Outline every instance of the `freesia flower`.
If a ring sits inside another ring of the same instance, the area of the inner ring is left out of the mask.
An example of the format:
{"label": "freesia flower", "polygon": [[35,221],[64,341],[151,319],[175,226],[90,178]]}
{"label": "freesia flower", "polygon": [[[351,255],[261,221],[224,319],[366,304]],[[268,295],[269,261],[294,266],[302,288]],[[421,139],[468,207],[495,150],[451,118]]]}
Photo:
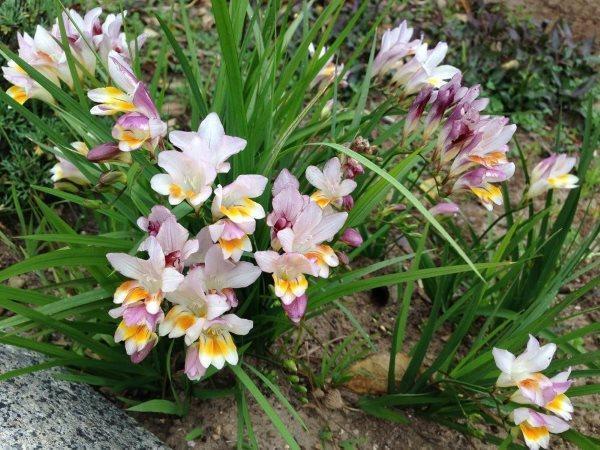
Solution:
{"label": "freesia flower", "polygon": [[236,346],[232,338],[231,333],[239,335],[246,335],[252,329],[253,323],[251,320],[243,319],[233,314],[226,314],[218,318],[210,321],[206,321],[199,337],[198,341],[190,346],[189,352],[186,358],[186,367],[189,367],[191,373],[198,375],[201,371],[200,366],[206,368],[211,365],[220,370],[227,363],[234,365],[238,363],[238,356]]}
{"label": "freesia flower", "polygon": [[63,180],[67,180],[72,182],[78,185],[85,186],[90,184],[90,183],[82,172],[72,163],[66,159],[61,157],[56,156],[58,161],[50,170],[52,175],[51,179],[54,183]]}
{"label": "freesia flower", "polygon": [[542,371],[548,367],[556,350],[556,345],[552,343],[541,346],[536,338],[530,335],[526,350],[517,357],[507,350],[496,348],[493,349],[493,355],[496,365],[502,371],[495,385],[502,387],[518,386],[519,382],[526,379],[531,379],[534,373]]}
{"label": "freesia flower", "polygon": [[200,267],[198,275],[206,289],[206,292],[220,295],[225,298],[232,307],[237,306],[237,299],[235,295],[234,289],[246,287],[255,282],[261,274],[261,270],[256,266],[249,262],[239,262],[235,263],[225,258],[224,257],[219,247],[215,245],[208,249],[205,257],[204,265]]}
{"label": "freesia flower", "polygon": [[[95,48],[93,41],[94,34],[100,29],[101,25],[99,17],[102,12],[102,8],[96,7],[86,13],[83,18],[77,11],[71,9],[63,11],[61,17],[71,51],[78,63],[87,71],[87,75],[94,75],[96,67],[96,56],[94,52]],[[60,43],[62,40],[59,23],[57,18],[52,29],[52,34]],[[81,76],[81,68],[77,67],[78,74]]]}
{"label": "freesia flower", "polygon": [[273,189],[272,210],[266,219],[266,223],[271,229],[271,245],[275,250],[279,250],[281,246],[277,237],[277,234],[280,230],[293,227],[298,216],[310,201],[309,197],[300,193],[296,185],[297,179],[293,178],[296,182],[286,186],[282,186],[284,178],[288,176],[282,171],[275,181]]}
{"label": "freesia flower", "polygon": [[513,411],[515,425],[519,426],[523,434],[526,444],[530,450],[537,450],[541,447],[547,449],[549,446],[550,433],[561,433],[568,430],[570,427],[568,423],[561,419],[556,417],[540,413],[528,408],[518,408]]}
{"label": "freesia flower", "polygon": [[151,208],[150,214],[146,217],[142,217],[138,218],[137,223],[138,227],[142,230],[146,232],[151,236],[156,236],[160,230],[162,224],[171,219],[176,220],[175,215],[167,208],[161,205],[156,205]]}
{"label": "freesia flower", "polygon": [[93,101],[100,104],[95,106],[90,110],[91,114],[100,115],[112,115],[123,112],[131,112],[136,111],[136,107],[133,102],[133,98],[136,90],[140,84],[128,63],[118,53],[111,51],[108,55],[108,68],[110,76],[116,86],[109,86],[105,88],[99,88],[88,91],[88,97]]}
{"label": "freesia flower", "polygon": [[199,342],[196,342],[191,345],[187,347],[184,371],[186,375],[190,380],[195,381],[200,380],[205,373],[207,368],[203,366],[200,362],[199,355]]}
{"label": "freesia flower", "polygon": [[350,179],[343,179],[343,173],[341,163],[338,157],[334,157],[327,162],[322,171],[317,166],[309,166],[306,170],[306,177],[310,184],[314,186],[318,190],[310,196],[317,204],[323,208],[331,203],[338,208],[342,206],[343,198],[353,192],[357,185],[355,181]]}
{"label": "freesia flower", "polygon": [[566,371],[562,372],[551,378],[548,378],[544,375],[540,373],[534,373],[529,377],[518,382],[518,390],[511,396],[511,400],[517,403],[524,404],[530,403],[542,407],[552,412],[566,420],[570,420],[573,411],[573,407],[569,398],[565,394],[571,385],[571,381],[568,380],[571,370],[570,368]]}
{"label": "freesia flower", "polygon": [[572,189],[577,187],[578,177],[569,173],[573,168],[576,162],[576,158],[567,156],[566,154],[554,154],[544,159],[537,164],[532,171],[531,176],[531,184],[527,196],[530,198],[540,195],[553,188],[564,189]]}
{"label": "freesia flower", "polygon": [[195,239],[188,239],[189,235],[188,230],[177,222],[175,218],[168,217],[160,226],[160,230],[154,236],[150,236],[139,246],[138,251],[147,251],[153,237],[158,242],[165,256],[165,262],[166,266],[175,268],[181,272],[188,258],[199,249],[199,242]]}
{"label": "freesia flower", "polygon": [[252,252],[252,245],[249,236],[254,233],[256,224],[254,221],[236,223],[226,218],[218,220],[216,223],[208,226],[211,241],[219,245],[225,259],[229,258],[234,261],[239,261],[244,252]]}
{"label": "freesia flower", "polygon": [[100,28],[95,27],[93,35],[93,42],[104,62],[108,59],[111,52],[117,53],[127,61],[131,61],[134,52],[141,48],[147,39],[147,35],[143,33],[134,40],[128,43],[126,39],[126,34],[120,31],[127,12],[123,11],[122,13],[116,14],[108,14]]}
{"label": "freesia flower", "polygon": [[433,86],[426,86],[420,91],[413,101],[408,111],[403,132],[404,139],[415,130],[424,111],[433,94]]}
{"label": "freesia flower", "polygon": [[480,167],[470,171],[461,176],[454,184],[453,191],[465,190],[469,190],[477,196],[483,205],[487,209],[491,211],[493,208],[493,204],[502,205],[502,193],[499,187],[491,183],[497,183],[505,181],[513,176],[515,169],[514,163],[500,164],[492,168]]}
{"label": "freesia flower", "polygon": [[[8,62],[8,66],[2,67],[3,75],[5,79],[13,85],[7,89],[6,93],[14,100],[20,104],[24,104],[30,98],[38,99],[50,104],[54,104],[54,100],[50,93],[28,75],[24,70],[17,66],[13,60]],[[59,82],[55,75],[51,74],[50,76],[45,76],[51,81],[58,86]]]}
{"label": "freesia flower", "polygon": [[272,251],[259,251],[254,254],[257,263],[262,271],[273,274],[275,293],[281,300],[284,305],[290,305],[296,298],[304,295],[308,286],[308,282],[304,276],[305,274],[317,276],[316,266],[305,256],[299,253],[286,253],[282,254]]}
{"label": "freesia flower", "polygon": [[[321,90],[334,81],[344,70],[344,64],[336,65],[333,59],[333,54],[319,71],[311,83],[311,88],[318,85],[318,89]],[[308,48],[310,56],[314,57],[316,50],[313,43],[310,43]],[[323,58],[327,51],[327,47],[322,47],[319,54],[318,58]],[[341,87],[347,85],[346,79],[347,75],[346,73],[340,82]]]}
{"label": "freesia flower", "polygon": [[166,298],[175,305],[170,309],[165,318],[159,325],[159,333],[162,337],[168,334],[170,338],[176,338],[185,335],[185,341],[188,345],[197,340],[201,333],[206,321],[215,319],[231,308],[228,302],[221,295],[213,294],[207,294],[200,272],[202,268],[196,268],[189,271],[184,280],[175,291],[166,294]]}
{"label": "freesia flower", "polygon": [[201,123],[197,132],[173,131],[169,133],[169,138],[172,144],[182,150],[183,153],[195,159],[199,159],[211,164],[218,173],[227,173],[230,169],[230,163],[226,161],[233,155],[238,153],[244,149],[246,145],[246,140],[238,137],[230,136],[226,135],[222,124],[217,114],[213,112],[207,115]]}
{"label": "freesia flower", "polygon": [[421,43],[421,39],[411,40],[413,33],[413,28],[408,26],[406,19],[395,28],[386,30],[382,37],[380,50],[374,60],[373,67],[373,74],[377,75],[386,73],[401,61],[401,59],[413,52],[417,46]]}
{"label": "freesia flower", "polygon": [[32,41],[28,42],[30,47],[21,57],[21,51],[18,55],[35,68],[39,66],[44,69],[53,71],[69,88],[73,88],[73,79],[68,64],[65,52],[55,38],[45,29],[38,24]]}
{"label": "freesia flower", "polygon": [[263,176],[259,175],[240,175],[230,184],[224,187],[218,185],[214,192],[214,198],[211,207],[211,211],[214,219],[219,219],[223,217],[227,217],[233,222],[238,224],[253,221],[257,219],[261,219],[265,217],[265,212],[262,205],[250,199],[258,197],[262,194],[266,186],[268,180]]}
{"label": "freesia flower", "polygon": [[311,201],[301,212],[292,228],[286,228],[279,231],[277,237],[286,253],[300,253],[316,263],[319,268],[319,276],[326,278],[329,274],[329,267],[335,267],[340,263],[332,247],[323,243],[331,240],[337,232],[341,229],[347,218],[347,213],[322,210],[316,203]]}
{"label": "freesia flower", "polygon": [[148,326],[144,325],[129,326],[123,321],[122,321],[115,332],[114,339],[116,343],[124,341],[127,353],[130,357],[133,363],[139,363],[145,358],[156,344],[158,340],[157,334],[151,330]]}
{"label": "freesia flower", "polygon": [[216,171],[209,165],[200,161],[193,159],[179,151],[163,151],[158,156],[158,165],[166,171],[166,174],[157,174],[152,177],[151,182],[152,189],[162,195],[168,195],[170,205],[176,205],[185,200],[193,207],[198,208],[211,194],[212,190],[211,186],[216,176]]}
{"label": "freesia flower", "polygon": [[440,65],[447,53],[448,47],[445,42],[439,42],[434,49],[429,51],[426,43],[418,45],[413,58],[405,64],[397,68],[393,78],[393,82],[398,85],[402,86],[406,95],[414,94],[424,87],[429,85],[435,88],[440,88],[451,78],[461,71],[450,65]]}
{"label": "freesia flower", "polygon": [[167,267],[165,255],[156,237],[150,236],[147,241],[146,247],[149,259],[145,260],[123,253],[108,253],[107,258],[114,269],[126,277],[132,279],[134,283],[124,283],[116,290],[114,301],[119,304],[125,302],[130,302],[144,300],[147,311],[152,315],[159,311],[164,293],[174,291],[183,280],[184,276],[177,270],[171,267]]}

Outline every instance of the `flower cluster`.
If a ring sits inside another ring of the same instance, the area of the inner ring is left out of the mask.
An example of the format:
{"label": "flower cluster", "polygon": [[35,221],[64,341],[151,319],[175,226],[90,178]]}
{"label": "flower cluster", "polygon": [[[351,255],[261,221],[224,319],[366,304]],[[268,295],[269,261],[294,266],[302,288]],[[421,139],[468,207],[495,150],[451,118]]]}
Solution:
{"label": "flower cluster", "polygon": [[[569,377],[571,369],[562,372],[551,378],[546,377],[541,371],[545,370],[549,365],[556,350],[556,344],[548,344],[540,346],[538,340],[530,335],[526,351],[516,357],[507,350],[493,348],[493,355],[495,362],[501,373],[496,383],[497,387],[517,387],[516,391],[510,396],[511,401],[532,407],[519,407],[513,411],[514,422],[521,429],[527,446],[532,450],[537,450],[541,447],[548,448],[551,433],[562,433],[570,428],[568,421],[572,419],[573,407],[570,400],[565,394],[571,384]],[[556,416],[538,412],[539,408],[555,414]]]}
{"label": "flower cluster", "polygon": [[[111,51],[116,53],[129,62],[134,51],[142,46],[146,39],[144,33],[129,44],[121,29],[126,12],[117,15],[108,14],[103,23],[100,19],[103,10],[98,6],[82,16],[74,10],[63,11],[60,19],[64,28],[69,49],[75,60],[77,75],[82,79],[86,77],[94,78],[98,59],[106,65]],[[38,25],[33,37],[26,33],[18,33],[18,56],[37,70],[58,87],[61,81],[72,89],[74,82],[69,66],[66,54],[62,44],[61,26],[57,19],[50,31]],[[54,102],[50,93],[28,75],[15,61],[9,60],[7,67],[2,67],[4,78],[13,85],[7,91],[8,95],[21,104],[30,98],[35,98],[50,103]]]}
{"label": "flower cluster", "polygon": [[[138,226],[149,235],[137,249],[148,253],[148,259],[143,259],[123,253],[109,253],[107,257],[112,266],[120,273],[129,279],[118,287],[114,295],[114,302],[120,306],[110,311],[110,316],[122,319],[115,333],[115,342],[124,341],[127,352],[135,364],[145,358],[158,341],[158,335],[176,338],[183,336],[187,347],[185,371],[191,380],[199,379],[211,364],[220,370],[226,363],[237,364],[238,356],[231,334],[245,335],[252,329],[252,322],[227,312],[237,305],[234,289],[249,286],[260,276],[260,269],[248,262],[233,262],[224,258],[220,248],[202,236],[202,232],[195,238],[190,239],[188,230],[179,223],[171,211],[162,205],[153,207],[148,217],[141,217],[138,221]],[[163,309],[165,298],[169,307],[166,313]]]}
{"label": "flower cluster", "polygon": [[404,21],[396,28],[385,32],[380,50],[374,62],[374,72],[379,75],[392,73],[392,82],[401,87],[405,96],[417,94],[412,102],[405,120],[404,135],[405,139],[419,127],[419,121],[428,109],[423,125],[423,138],[426,142],[440,128],[432,161],[434,184],[443,196],[462,191],[469,191],[475,194],[487,209],[491,210],[494,204],[502,204],[502,194],[496,183],[510,179],[514,173],[515,165],[507,160],[508,143],[517,128],[504,117],[483,115],[481,111],[488,105],[488,99],[479,98],[480,86],[462,87],[462,75],[456,67],[441,64],[448,50],[447,44],[441,41],[430,51],[423,39],[411,40],[413,31]]}
{"label": "flower cluster", "polygon": [[[339,158],[335,157],[326,163],[322,170],[315,166],[309,166],[306,171],[306,179],[317,189],[310,197],[299,192],[300,183],[290,172],[284,169],[275,180],[272,190],[272,210],[267,217],[267,223],[271,229],[271,246],[273,250],[259,251],[254,254],[257,263],[263,271],[272,274],[275,294],[281,300],[285,312],[293,322],[298,323],[304,315],[308,300],[306,293],[308,282],[305,275],[327,278],[331,267],[339,266],[340,259],[329,243],[343,227],[348,215],[342,208],[347,208],[354,203],[350,194],[356,187],[355,176],[362,172],[362,167],[355,160],[347,161],[343,166]],[[341,240],[351,246],[359,246],[363,241],[356,230],[347,229]]]}
{"label": "flower cluster", "polygon": [[112,131],[112,137],[118,141],[118,148],[125,152],[144,148],[153,153],[160,141],[167,134],[167,124],[161,120],[159,113],[145,84],[137,79],[130,65],[124,56],[111,49],[108,53],[108,68],[110,76],[116,86],[93,89],[88,92],[88,97],[98,104],[91,109],[91,113],[97,115],[113,115],[124,113],[117,119]]}

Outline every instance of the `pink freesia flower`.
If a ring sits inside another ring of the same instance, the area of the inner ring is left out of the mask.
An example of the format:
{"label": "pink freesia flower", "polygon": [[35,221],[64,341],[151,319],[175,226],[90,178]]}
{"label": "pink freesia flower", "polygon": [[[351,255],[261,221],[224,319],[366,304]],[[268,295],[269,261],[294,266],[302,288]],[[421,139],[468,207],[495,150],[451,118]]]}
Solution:
{"label": "pink freesia flower", "polygon": [[487,209],[491,211],[493,208],[493,204],[502,205],[502,193],[499,187],[491,183],[497,183],[505,181],[513,176],[515,170],[515,166],[513,162],[499,164],[491,168],[481,167],[467,172],[457,179],[453,187],[453,191],[465,190],[469,190],[477,196],[483,205]]}
{"label": "pink freesia flower", "polygon": [[299,253],[289,253],[279,254],[273,251],[259,251],[254,254],[257,263],[262,271],[273,274],[275,293],[281,300],[284,305],[290,305],[296,298],[304,295],[308,285],[305,274],[316,276],[317,274],[315,265],[305,256]]}
{"label": "pink freesia flower", "polygon": [[411,41],[413,33],[413,28],[409,27],[405,19],[395,28],[386,30],[382,37],[380,50],[374,60],[373,67],[373,75],[383,74],[389,71],[395,66],[400,64],[403,57],[415,52],[414,51],[422,41],[419,39]]}
{"label": "pink freesia flower", "polygon": [[550,433],[562,433],[570,428],[569,424],[560,418],[536,412],[528,408],[518,408],[513,411],[514,420],[515,424],[519,426],[523,434],[526,444],[530,450],[539,450],[540,447],[545,449],[549,448]]}
{"label": "pink freesia flower", "polygon": [[214,198],[211,207],[211,211],[214,219],[219,219],[223,217],[228,217],[234,223],[243,223],[265,218],[265,212],[262,205],[250,199],[258,197],[262,194],[266,186],[268,180],[264,177],[260,175],[240,175],[230,184],[224,187],[218,185],[214,192]]}
{"label": "pink freesia flower", "polygon": [[155,236],[150,236],[139,246],[138,251],[148,251],[153,238],[158,242],[165,256],[165,262],[167,267],[173,267],[181,272],[188,258],[199,249],[199,242],[195,239],[189,239],[189,233],[187,229],[178,223],[174,217],[169,217],[163,222]]}
{"label": "pink freesia flower", "polygon": [[277,237],[277,233],[283,229],[293,227],[298,216],[310,201],[309,197],[301,194],[296,188],[292,186],[279,190],[272,200],[272,212],[267,216],[266,221],[267,225],[271,228],[271,245],[275,250],[279,250],[281,246]]}
{"label": "pink freesia flower", "polygon": [[207,368],[203,366],[200,362],[199,353],[199,349],[200,343],[196,342],[187,347],[185,363],[184,371],[186,375],[190,380],[195,381],[200,380],[205,373]]}
{"label": "pink freesia flower", "polygon": [[105,88],[99,88],[88,91],[88,97],[93,101],[100,104],[95,106],[90,110],[91,114],[98,115],[112,115],[123,112],[131,112],[136,111],[136,107],[133,102],[133,98],[136,90],[140,84],[129,65],[122,56],[112,50],[108,55],[108,68],[110,76],[116,86],[109,86]]}
{"label": "pink freesia flower", "polygon": [[163,293],[174,291],[183,280],[183,275],[171,267],[167,267],[164,253],[156,237],[149,236],[146,246],[149,258],[145,260],[123,253],[108,253],[107,258],[114,269],[123,275],[135,281],[134,284],[125,286],[125,283],[120,286],[121,292],[115,294],[115,303],[121,303],[133,295],[145,300],[146,307],[149,313],[154,314],[159,311]]}
{"label": "pink freesia flower", "polygon": [[218,294],[225,297],[231,303],[237,303],[233,290],[249,286],[257,280],[262,271],[256,266],[249,262],[239,262],[235,263],[225,258],[219,246],[214,245],[206,253],[204,266],[200,268],[199,276],[208,292]]}
{"label": "pink freesia flower", "polygon": [[273,184],[272,190],[272,194],[274,197],[282,191],[286,189],[299,190],[300,186],[298,179],[286,169],[282,169]]}
{"label": "pink freesia flower", "polygon": [[343,173],[341,163],[338,157],[334,157],[327,162],[322,171],[317,166],[309,166],[306,170],[306,177],[310,184],[314,186],[317,190],[311,197],[317,204],[323,208],[330,204],[338,207],[342,207],[343,197],[352,193],[356,187],[356,181],[349,179],[343,179]]}
{"label": "pink freesia flower", "polygon": [[202,160],[213,166],[218,173],[227,173],[230,169],[230,163],[226,161],[233,155],[238,153],[244,149],[246,145],[246,140],[238,137],[230,136],[226,135],[222,124],[217,114],[213,112],[207,115],[201,123],[197,132],[172,131],[168,136],[172,144],[182,150],[184,154],[188,155],[193,158]]}
{"label": "pink freesia flower", "polygon": [[[63,11],[60,20],[62,20],[71,50],[75,58],[87,72],[87,75],[94,75],[96,67],[96,56],[94,52],[93,34],[101,27],[99,17],[102,12],[102,8],[96,7],[86,13],[83,18],[77,11],[70,9],[67,11]],[[59,24],[57,18],[52,29],[52,34],[60,43],[62,39]],[[78,66],[78,72],[82,72]]]}
{"label": "pink freesia flower", "polygon": [[[344,64],[336,65],[333,60],[334,56],[332,55],[325,64],[319,71],[311,83],[311,88],[317,86],[319,90],[323,89],[334,81],[344,70]],[[310,43],[308,48],[310,56],[314,58],[316,51],[313,43]],[[325,56],[328,47],[322,47],[318,56],[319,59]],[[339,86],[346,87],[347,83],[346,79],[348,74],[344,74]]]}
{"label": "pink freesia flower", "polygon": [[247,335],[252,328],[253,324],[251,320],[243,319],[233,314],[227,314],[210,321],[206,321],[195,347],[196,353],[190,357],[198,360],[196,361],[190,361],[190,366],[197,367],[197,363],[207,368],[211,365],[218,369],[222,369],[226,362],[232,365],[238,364],[238,359],[237,348],[232,338],[231,333],[239,335]]}
{"label": "pink freesia flower", "polygon": [[239,261],[243,253],[252,251],[252,245],[249,236],[254,233],[256,224],[255,221],[244,222],[236,223],[227,218],[221,219],[208,227],[211,239],[211,243],[216,243],[220,246],[225,259],[229,258],[233,261]]}
{"label": "pink freesia flower", "polygon": [[530,198],[540,195],[553,188],[564,189],[571,189],[576,188],[579,181],[578,177],[569,173],[575,165],[576,161],[576,157],[570,157],[565,154],[553,154],[538,163],[531,172],[531,184],[527,196]]}
{"label": "pink freesia flower", "polygon": [[501,371],[501,373],[496,383],[497,386],[502,387],[518,386],[519,382],[526,379],[531,379],[534,373],[542,371],[548,367],[556,350],[556,345],[551,343],[541,346],[536,338],[530,335],[526,351],[517,357],[507,350],[495,348],[493,350],[493,355],[496,365]]}
{"label": "pink freesia flower", "polygon": [[96,25],[93,34],[93,42],[101,57],[105,61],[108,59],[111,52],[117,53],[125,60],[130,62],[134,53],[142,47],[148,37],[143,33],[134,40],[128,43],[126,39],[125,33],[121,31],[122,24],[127,12],[123,11],[122,13],[116,14],[108,14],[100,28]]}
{"label": "pink freesia flower", "polygon": [[183,281],[175,291],[166,294],[166,298],[175,305],[170,309],[165,318],[159,325],[159,334],[163,336],[168,334],[170,338],[176,338],[185,335],[185,341],[188,346],[199,338],[206,321],[215,319],[231,308],[222,295],[207,293],[199,267],[190,270]]}
{"label": "pink freesia flower", "polygon": [[405,64],[396,69],[393,79],[394,83],[403,87],[406,96],[418,92],[424,87],[429,85],[438,88],[442,87],[445,82],[461,71],[450,65],[440,65],[446,55],[449,46],[444,42],[439,42],[433,50],[428,50],[428,45],[424,43],[417,46],[414,57]]}
{"label": "pink freesia flower", "polygon": [[332,239],[345,223],[347,216],[347,212],[336,212],[323,210],[314,202],[310,202],[300,214],[292,228],[286,228],[277,232],[277,237],[281,244],[284,251],[288,253],[299,253],[314,261],[319,268],[319,276],[327,277],[329,273],[329,267],[336,267],[339,263],[337,256],[331,247],[322,243]]}
{"label": "pink freesia flower", "polygon": [[176,205],[185,200],[192,206],[196,208],[200,207],[211,194],[212,190],[211,186],[216,176],[216,171],[210,166],[200,161],[193,159],[179,151],[163,151],[158,156],[158,165],[166,171],[166,174],[157,174],[152,177],[151,182],[151,188],[160,194],[169,196],[169,204]]}
{"label": "pink freesia flower", "polygon": [[176,220],[175,215],[167,208],[161,205],[156,205],[151,208],[150,214],[146,217],[142,217],[138,218],[137,223],[138,227],[142,230],[146,232],[151,236],[156,236],[160,229],[163,223],[170,219]]}

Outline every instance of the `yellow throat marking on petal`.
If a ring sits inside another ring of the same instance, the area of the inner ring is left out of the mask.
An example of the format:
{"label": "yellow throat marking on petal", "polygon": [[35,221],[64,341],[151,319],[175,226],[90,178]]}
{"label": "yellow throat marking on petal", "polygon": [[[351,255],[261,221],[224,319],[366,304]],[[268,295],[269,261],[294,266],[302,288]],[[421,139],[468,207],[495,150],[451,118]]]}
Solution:
{"label": "yellow throat marking on petal", "polygon": [[471,187],[472,192],[479,198],[484,202],[488,203],[500,201],[498,200],[502,198],[501,190],[496,186],[490,184],[484,188],[478,187]]}
{"label": "yellow throat marking on petal", "polygon": [[172,183],[169,187],[169,194],[174,197],[178,197],[179,198],[184,197],[184,193],[182,188],[179,185],[173,184]]}
{"label": "yellow throat marking on petal", "polygon": [[221,239],[220,238],[218,242],[222,249],[229,253],[231,253],[235,250],[244,248],[244,244],[247,238],[245,235],[244,237],[237,239],[227,240]]}
{"label": "yellow throat marking on petal", "polygon": [[28,98],[28,97],[24,89],[18,86],[11,86],[6,92],[11,98],[17,102],[22,105],[25,103]]}
{"label": "yellow throat marking on petal", "polygon": [[543,407],[553,412],[560,412],[567,411],[567,406],[569,403],[568,397],[564,394],[559,394],[552,400]]}
{"label": "yellow throat marking on petal", "polygon": [[107,87],[102,89],[102,93],[106,96],[105,104],[115,111],[130,112],[135,111],[136,107],[133,103],[129,101],[129,97],[124,92],[117,88],[112,86]]}
{"label": "yellow throat marking on petal", "polygon": [[334,200],[325,196],[322,192],[322,191],[317,190],[312,194],[310,198],[322,208],[324,208]]}
{"label": "yellow throat marking on petal", "polygon": [[561,188],[565,186],[569,185],[570,175],[571,174],[564,174],[556,177],[552,177],[547,180],[549,185],[555,188]]}
{"label": "yellow throat marking on petal", "polygon": [[539,442],[540,441],[549,435],[549,430],[545,427],[534,427],[530,425],[524,420],[519,426],[523,434],[527,441]]}
{"label": "yellow throat marking on petal", "polygon": [[495,152],[491,152],[484,156],[473,155],[468,157],[469,160],[473,162],[487,166],[493,166],[507,163],[506,155],[502,152],[497,151]]}
{"label": "yellow throat marking on petal", "polygon": [[208,330],[200,340],[199,352],[211,356],[209,357],[224,356],[235,350],[236,352],[236,347],[230,334],[226,332],[221,333],[217,331]]}
{"label": "yellow throat marking on petal", "polygon": [[257,202],[254,201],[249,198],[245,198],[242,200],[242,204],[239,204],[228,206],[221,205],[220,209],[221,213],[231,219],[231,220],[239,222],[252,220],[260,206]]}

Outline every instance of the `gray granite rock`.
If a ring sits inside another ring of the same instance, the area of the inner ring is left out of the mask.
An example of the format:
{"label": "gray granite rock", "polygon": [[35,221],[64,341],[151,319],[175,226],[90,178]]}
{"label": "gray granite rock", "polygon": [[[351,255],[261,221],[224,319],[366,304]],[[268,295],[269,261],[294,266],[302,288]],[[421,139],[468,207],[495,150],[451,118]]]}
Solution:
{"label": "gray granite rock", "polygon": [[[54,379],[51,371],[43,371],[0,382],[0,449],[129,449],[169,449],[159,439],[139,425],[134,419],[118,408],[89,386]],[[42,356],[15,347],[0,345],[0,373],[37,363],[43,360]]]}

